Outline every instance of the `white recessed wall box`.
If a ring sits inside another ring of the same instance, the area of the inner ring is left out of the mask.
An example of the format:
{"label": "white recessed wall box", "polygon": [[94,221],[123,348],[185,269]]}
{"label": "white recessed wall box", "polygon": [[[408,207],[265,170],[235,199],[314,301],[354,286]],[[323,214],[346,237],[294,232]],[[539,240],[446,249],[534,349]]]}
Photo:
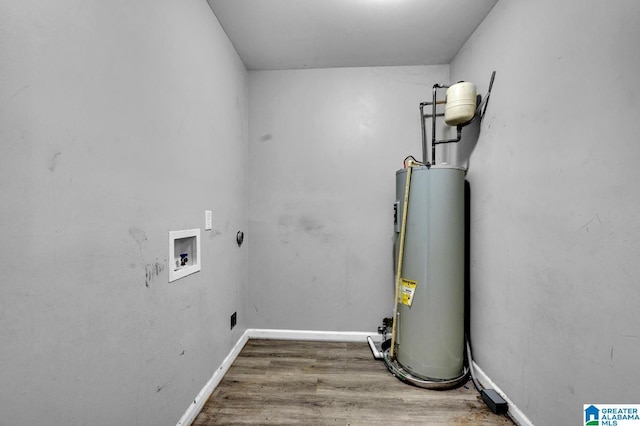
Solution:
{"label": "white recessed wall box", "polygon": [[200,228],[188,230],[174,231],[169,231],[169,283],[201,270],[200,243]]}

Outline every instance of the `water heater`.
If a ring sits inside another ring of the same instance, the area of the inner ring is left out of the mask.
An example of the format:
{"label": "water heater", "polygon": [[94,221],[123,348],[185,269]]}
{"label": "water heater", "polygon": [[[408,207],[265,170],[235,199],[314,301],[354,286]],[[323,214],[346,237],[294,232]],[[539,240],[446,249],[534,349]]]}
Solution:
{"label": "water heater", "polygon": [[[396,358],[388,363],[389,369],[397,376],[419,386],[437,388],[439,383],[444,387],[453,387],[466,378],[464,363],[464,251],[465,244],[464,225],[464,169],[447,165],[413,167],[410,183],[400,286],[400,296],[397,300],[396,321]],[[397,260],[407,175],[406,168],[396,172],[396,204],[398,211],[396,215],[395,251]]]}

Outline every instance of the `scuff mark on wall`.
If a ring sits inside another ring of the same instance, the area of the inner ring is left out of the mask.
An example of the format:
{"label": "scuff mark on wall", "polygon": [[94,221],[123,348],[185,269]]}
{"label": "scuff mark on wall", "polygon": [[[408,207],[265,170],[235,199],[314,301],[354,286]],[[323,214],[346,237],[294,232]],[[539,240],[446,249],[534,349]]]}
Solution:
{"label": "scuff mark on wall", "polygon": [[589,227],[594,220],[597,220],[601,228],[603,228],[603,224],[601,219],[597,213],[591,219],[579,228],[579,231],[586,230],[586,232],[589,232]]}
{"label": "scuff mark on wall", "polygon": [[12,99],[16,97],[25,90],[29,88],[31,86],[29,85],[25,85],[23,86],[11,95],[9,99]]}
{"label": "scuff mark on wall", "polygon": [[312,233],[322,230],[324,227],[323,223],[322,223],[313,217],[307,216],[301,216],[298,221],[300,226],[305,232]]}
{"label": "scuff mark on wall", "polygon": [[145,231],[136,227],[130,227],[129,230],[129,235],[135,240],[138,245],[140,250],[142,250],[143,245],[148,241]]}
{"label": "scuff mark on wall", "polygon": [[279,237],[281,243],[285,244],[289,244],[293,236],[299,236],[302,234],[306,234],[315,238],[319,238],[323,242],[328,242],[331,238],[331,233],[327,231],[325,224],[313,216],[307,215],[302,215],[296,218],[289,215],[283,215],[279,217],[278,223]]}
{"label": "scuff mark on wall", "polygon": [[159,262],[157,258],[154,263],[147,264],[145,267],[145,286],[149,289],[150,284],[154,279],[162,274],[165,269],[166,258],[163,263]]}
{"label": "scuff mark on wall", "polygon": [[292,216],[284,215],[279,218],[278,223],[279,239],[282,244],[288,244],[292,233],[291,228],[293,221]]}
{"label": "scuff mark on wall", "polygon": [[331,233],[326,230],[325,224],[314,217],[305,215],[303,215],[298,218],[298,225],[301,230],[311,236],[318,238],[323,242],[329,242],[331,235]]}
{"label": "scuff mark on wall", "polygon": [[62,153],[63,152],[57,151],[53,156],[50,162],[49,169],[49,171],[53,173],[55,170],[57,166],[59,157]]}

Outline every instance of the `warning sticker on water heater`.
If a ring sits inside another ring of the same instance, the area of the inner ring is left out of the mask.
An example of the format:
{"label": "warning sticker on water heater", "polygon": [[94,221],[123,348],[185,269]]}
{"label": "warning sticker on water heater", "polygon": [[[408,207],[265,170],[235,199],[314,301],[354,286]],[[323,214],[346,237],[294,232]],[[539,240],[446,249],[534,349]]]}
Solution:
{"label": "warning sticker on water heater", "polygon": [[417,285],[417,281],[409,280],[402,278],[401,281],[401,300],[402,304],[410,307],[412,303],[414,293]]}

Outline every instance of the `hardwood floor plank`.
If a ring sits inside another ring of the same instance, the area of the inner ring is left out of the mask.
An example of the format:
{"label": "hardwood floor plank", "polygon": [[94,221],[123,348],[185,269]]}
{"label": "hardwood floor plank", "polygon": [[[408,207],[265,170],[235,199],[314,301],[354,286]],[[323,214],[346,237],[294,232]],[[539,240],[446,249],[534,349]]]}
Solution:
{"label": "hardwood floor plank", "polygon": [[388,372],[383,362],[374,360],[366,343],[351,343],[261,340],[249,340],[193,424],[197,426],[225,424],[310,424],[365,425],[385,424],[412,425],[513,425],[507,417],[494,415],[484,404],[475,390],[468,385],[449,391],[435,391],[414,387],[401,382]]}

